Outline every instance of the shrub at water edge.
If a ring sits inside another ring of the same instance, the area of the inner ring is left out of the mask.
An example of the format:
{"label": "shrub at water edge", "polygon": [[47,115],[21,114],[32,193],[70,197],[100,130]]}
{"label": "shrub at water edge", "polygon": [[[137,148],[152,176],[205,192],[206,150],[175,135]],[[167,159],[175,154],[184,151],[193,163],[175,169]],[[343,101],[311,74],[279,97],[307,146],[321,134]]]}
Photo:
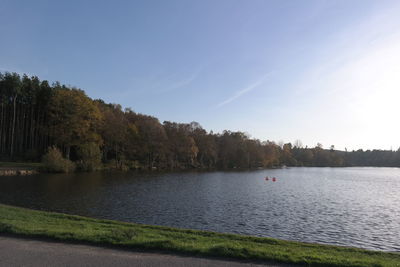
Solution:
{"label": "shrub at water edge", "polygon": [[78,168],[83,171],[93,171],[101,169],[102,165],[101,160],[102,156],[101,151],[99,147],[96,143],[91,142],[91,143],[84,144],[78,147],[77,154],[80,159],[78,162]]}
{"label": "shrub at water edge", "polygon": [[48,152],[43,156],[42,161],[43,165],[43,169],[48,172],[59,172],[64,173],[73,172],[75,169],[75,164],[71,161],[63,157],[62,154],[59,149],[54,146],[53,147],[49,147]]}

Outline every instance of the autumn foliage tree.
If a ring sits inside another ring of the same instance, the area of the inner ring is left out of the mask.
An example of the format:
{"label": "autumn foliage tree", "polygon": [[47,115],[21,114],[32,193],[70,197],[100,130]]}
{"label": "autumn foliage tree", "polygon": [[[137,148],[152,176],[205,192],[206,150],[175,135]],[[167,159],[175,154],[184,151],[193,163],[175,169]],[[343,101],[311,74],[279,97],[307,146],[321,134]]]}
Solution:
{"label": "autumn foliage tree", "polygon": [[77,147],[82,144],[92,142],[100,145],[102,142],[101,136],[97,132],[102,119],[102,115],[97,107],[91,99],[87,97],[85,93],[81,90],[75,89],[69,89],[56,85],[55,91],[50,101],[49,110],[49,118],[51,122],[49,126],[51,135],[58,146],[64,148],[66,158],[69,159],[71,147]]}

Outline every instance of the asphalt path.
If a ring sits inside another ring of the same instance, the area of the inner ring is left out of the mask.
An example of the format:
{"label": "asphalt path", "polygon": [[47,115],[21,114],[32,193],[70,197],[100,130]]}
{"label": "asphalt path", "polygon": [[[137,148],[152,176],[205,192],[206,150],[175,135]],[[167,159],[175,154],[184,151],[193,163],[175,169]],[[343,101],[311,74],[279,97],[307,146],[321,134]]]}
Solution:
{"label": "asphalt path", "polygon": [[168,254],[139,252],[94,246],[39,240],[21,238],[17,238],[6,236],[0,236],[0,266],[42,266],[97,266],[95,267],[103,266],[141,266],[145,267],[150,266],[162,267],[175,266],[188,266],[192,267],[207,266],[240,267],[260,266],[281,267],[290,265],[282,265],[266,264],[226,260],[184,256]]}

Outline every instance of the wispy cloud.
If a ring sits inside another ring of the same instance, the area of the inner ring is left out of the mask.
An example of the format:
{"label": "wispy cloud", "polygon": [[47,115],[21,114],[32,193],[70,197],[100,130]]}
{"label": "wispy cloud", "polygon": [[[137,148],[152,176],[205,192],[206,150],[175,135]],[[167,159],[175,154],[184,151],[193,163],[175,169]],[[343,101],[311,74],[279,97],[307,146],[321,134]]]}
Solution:
{"label": "wispy cloud", "polygon": [[167,92],[185,87],[192,83],[199,75],[200,74],[202,69],[197,69],[199,70],[194,71],[191,75],[180,80],[175,81],[170,84],[163,89],[158,92]]}
{"label": "wispy cloud", "polygon": [[131,81],[131,85],[125,89],[126,96],[132,93],[134,87],[135,93],[140,94],[145,94],[149,93],[152,94],[157,95],[188,87],[200,76],[203,69],[202,67],[198,67],[198,68],[184,74],[181,72],[170,73],[166,73],[165,70],[150,74],[146,77],[137,76],[133,76]]}
{"label": "wispy cloud", "polygon": [[[387,60],[392,59],[399,54],[398,46],[400,37],[398,14],[400,10],[400,5],[397,4],[389,9],[384,9],[372,16],[333,34],[328,43],[315,48],[317,56],[313,65],[302,67],[303,75],[298,81],[293,80],[294,84],[293,97],[297,101],[299,97],[307,97],[311,95],[348,93],[346,91],[355,91],[356,89],[344,85],[349,83],[361,75],[362,80],[375,79],[378,73],[382,73],[379,69],[374,73],[367,75],[363,73],[354,76],[357,70],[376,67],[378,65],[371,60],[365,65],[357,63],[370,58],[379,51],[387,51],[392,46],[397,46]],[[384,59],[375,58],[379,62]],[[370,87],[370,83],[365,85]]]}
{"label": "wispy cloud", "polygon": [[273,72],[268,72],[268,73],[264,75],[259,79],[246,87],[240,90],[236,91],[233,95],[216,105],[216,108],[219,108],[225,105],[230,103],[243,95],[253,90],[263,84],[266,80],[272,73]]}

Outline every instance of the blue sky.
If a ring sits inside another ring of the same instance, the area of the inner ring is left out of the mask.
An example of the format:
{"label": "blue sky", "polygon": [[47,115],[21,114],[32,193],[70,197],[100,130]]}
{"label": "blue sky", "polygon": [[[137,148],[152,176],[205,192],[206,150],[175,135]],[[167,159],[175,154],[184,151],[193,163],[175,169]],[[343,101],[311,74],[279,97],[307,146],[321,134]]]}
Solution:
{"label": "blue sky", "polygon": [[225,129],[244,131],[258,139],[291,142],[300,139],[304,145],[313,146],[318,142],[327,147],[333,144],[340,149],[376,148],[397,149],[400,145],[400,126],[398,122],[400,89],[400,2],[379,0],[303,1],[214,0],[184,1],[16,1],[0,0],[0,71],[13,71],[35,75],[50,81],[58,81],[84,89],[90,97],[121,104],[138,112],[155,116],[162,120],[181,122],[198,121],[205,129],[219,132]]}

